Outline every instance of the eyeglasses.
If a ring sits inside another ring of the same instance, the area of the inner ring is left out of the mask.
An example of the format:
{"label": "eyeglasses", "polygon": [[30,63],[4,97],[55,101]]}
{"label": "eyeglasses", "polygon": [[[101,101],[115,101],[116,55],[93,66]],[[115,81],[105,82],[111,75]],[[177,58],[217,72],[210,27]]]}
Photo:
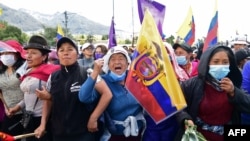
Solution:
{"label": "eyeglasses", "polygon": [[94,48],[90,47],[89,47],[84,50],[94,50]]}

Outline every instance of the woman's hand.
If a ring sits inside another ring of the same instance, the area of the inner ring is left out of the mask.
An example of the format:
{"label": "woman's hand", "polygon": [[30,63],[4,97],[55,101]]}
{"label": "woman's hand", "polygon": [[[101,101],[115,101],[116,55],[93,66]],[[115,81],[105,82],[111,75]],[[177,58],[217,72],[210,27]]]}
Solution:
{"label": "woman's hand", "polygon": [[87,127],[89,132],[94,132],[98,131],[98,123],[96,118],[94,118],[90,117],[88,123]]}
{"label": "woman's hand", "polygon": [[5,112],[6,116],[10,118],[13,114],[10,113],[9,110],[11,108],[7,109],[5,107]]}
{"label": "woman's hand", "polygon": [[36,129],[35,128],[34,134],[35,132],[35,137],[39,139],[41,137],[46,133],[45,131],[45,127],[41,125]]}
{"label": "woman's hand", "polygon": [[42,86],[42,90],[36,89],[36,93],[37,97],[41,99],[42,100],[51,100],[51,96],[44,86]]}
{"label": "woman's hand", "polygon": [[185,129],[186,129],[191,126],[194,126],[194,124],[192,120],[186,120],[188,119],[184,120]]}
{"label": "woman's hand", "polygon": [[12,116],[21,109],[21,107],[17,105],[14,107],[9,108],[7,115],[8,114],[7,116],[11,117]]}
{"label": "woman's hand", "polygon": [[220,88],[230,95],[230,96],[234,96],[234,85],[230,79],[226,77],[224,78],[220,81]]}
{"label": "woman's hand", "polygon": [[102,70],[102,68],[104,63],[104,59],[101,58],[94,61],[94,66],[93,71],[99,72],[97,73],[99,74]]}

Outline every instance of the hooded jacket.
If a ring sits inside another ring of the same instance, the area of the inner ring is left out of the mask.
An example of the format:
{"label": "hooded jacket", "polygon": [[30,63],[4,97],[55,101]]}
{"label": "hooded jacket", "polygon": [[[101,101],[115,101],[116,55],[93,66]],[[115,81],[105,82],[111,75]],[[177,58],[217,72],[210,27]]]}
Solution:
{"label": "hooded jacket", "polygon": [[[224,49],[228,51],[230,55],[229,54],[230,68],[229,66],[230,71],[226,77],[228,77],[233,83],[235,87],[235,95],[232,97],[228,97],[229,102],[233,105],[233,112],[230,123],[235,124],[240,124],[240,112],[250,112],[249,105],[250,107],[250,96],[246,95],[244,91],[240,90],[242,80],[242,76],[241,73],[236,64],[232,50],[228,47],[224,46],[216,46],[214,47],[209,49],[205,51],[201,57],[201,59],[198,68],[198,76],[193,77],[186,81],[182,82],[181,83],[181,87],[187,103],[187,108],[176,115],[178,121],[181,125],[181,130],[177,136],[181,137],[184,132],[184,120],[186,119],[190,119],[194,121],[195,121],[198,115],[199,106],[202,99],[204,95],[204,89],[206,82],[211,80],[211,77],[208,72],[209,70],[209,63],[211,58],[214,54],[216,50],[220,48]],[[176,139],[179,140],[181,139]]]}

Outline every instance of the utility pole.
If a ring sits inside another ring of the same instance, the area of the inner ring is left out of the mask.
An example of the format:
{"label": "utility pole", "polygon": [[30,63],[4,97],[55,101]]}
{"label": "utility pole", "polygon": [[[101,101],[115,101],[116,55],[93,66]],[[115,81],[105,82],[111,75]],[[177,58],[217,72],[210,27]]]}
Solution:
{"label": "utility pole", "polygon": [[67,28],[68,20],[68,15],[67,11],[64,12],[65,18],[65,22],[64,20],[65,28],[65,35],[67,38],[68,26]]}

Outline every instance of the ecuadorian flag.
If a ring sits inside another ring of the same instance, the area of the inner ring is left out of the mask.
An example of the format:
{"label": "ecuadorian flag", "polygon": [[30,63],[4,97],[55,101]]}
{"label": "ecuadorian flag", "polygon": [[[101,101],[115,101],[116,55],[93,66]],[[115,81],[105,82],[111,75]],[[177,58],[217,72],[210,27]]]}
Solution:
{"label": "ecuadorian flag", "polygon": [[204,43],[203,52],[210,47],[211,47],[217,44],[218,40],[218,15],[217,0],[216,1],[215,6],[215,10],[214,15],[210,23],[209,29],[207,35],[207,36]]}
{"label": "ecuadorian flag", "polygon": [[64,33],[61,26],[58,24],[57,34],[56,37],[57,41],[63,37],[64,37]]}
{"label": "ecuadorian flag", "polygon": [[3,12],[2,13],[2,8],[0,8],[0,16],[1,16]]}
{"label": "ecuadorian flag", "polygon": [[191,6],[190,6],[187,16],[183,23],[180,27],[178,31],[177,32],[177,36],[178,34],[179,38],[183,39],[185,42],[186,43],[190,45],[191,47],[192,45],[195,40],[195,24],[194,17],[193,15]]}
{"label": "ecuadorian flag", "polygon": [[142,25],[137,44],[131,65],[128,74],[125,85],[128,89],[147,112],[154,120],[157,124],[179,111],[186,107],[186,102],[184,98],[183,94],[168,56],[166,49],[163,44],[162,39],[155,23],[153,17],[150,12],[146,9]]}

